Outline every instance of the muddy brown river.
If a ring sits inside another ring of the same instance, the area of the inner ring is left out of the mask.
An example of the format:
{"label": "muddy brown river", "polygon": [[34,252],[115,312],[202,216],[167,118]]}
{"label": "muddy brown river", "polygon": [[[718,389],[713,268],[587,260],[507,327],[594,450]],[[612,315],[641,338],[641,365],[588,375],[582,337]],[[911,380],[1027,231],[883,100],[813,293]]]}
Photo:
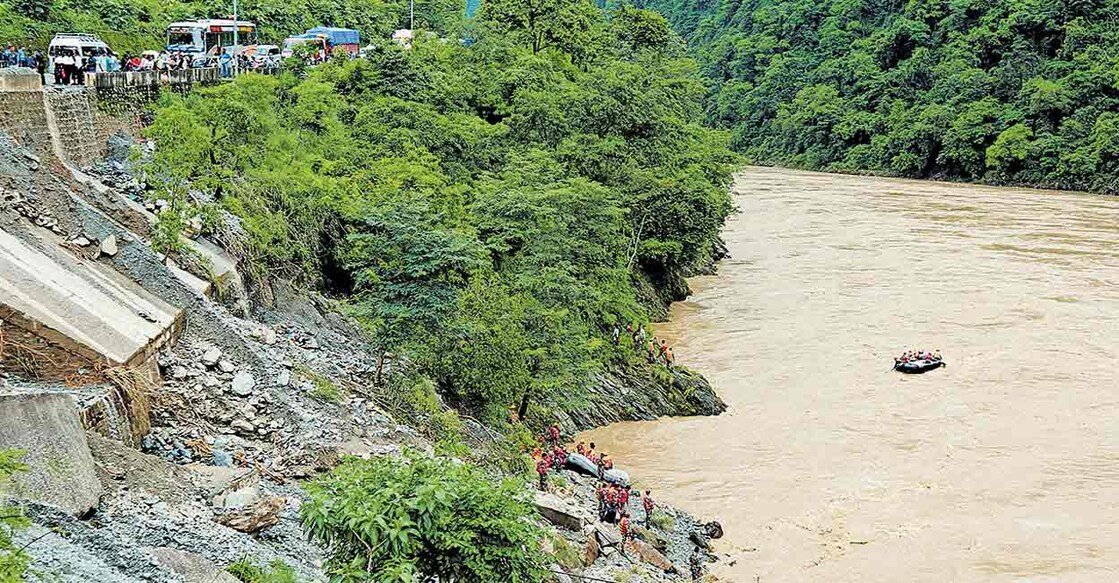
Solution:
{"label": "muddy brown river", "polygon": [[[614,425],[587,435],[659,498],[723,523],[727,534],[716,549],[730,556],[713,570],[729,581],[926,582],[985,581],[1119,582],[1119,198],[1089,195],[749,168],[739,175],[733,190],[740,211],[724,231],[732,256],[721,264],[719,275],[693,281],[694,297],[673,307],[670,321],[655,328],[674,345],[678,362],[706,373],[731,408],[718,418],[679,418]],[[949,366],[924,375],[907,376],[891,372],[891,354],[909,347],[941,349]]]}

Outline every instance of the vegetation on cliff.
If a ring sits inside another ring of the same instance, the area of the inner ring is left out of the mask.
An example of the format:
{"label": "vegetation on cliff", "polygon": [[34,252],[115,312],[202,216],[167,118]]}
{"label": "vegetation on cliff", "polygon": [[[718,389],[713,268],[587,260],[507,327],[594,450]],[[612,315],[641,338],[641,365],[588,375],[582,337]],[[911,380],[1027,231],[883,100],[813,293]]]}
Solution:
{"label": "vegetation on cliff", "polygon": [[543,580],[543,558],[538,549],[544,531],[523,517],[535,513],[527,491],[519,480],[505,480],[498,483],[474,467],[449,459],[415,455],[404,458],[383,457],[370,460],[349,460],[324,477],[306,485],[309,500],[302,505],[301,513],[307,534],[330,550],[326,570],[334,582],[377,582],[436,580],[533,582]]}
{"label": "vegetation on cliff", "polygon": [[[296,65],[279,77],[247,75],[229,83],[162,100],[147,133],[158,143],[150,172],[176,211],[215,218],[214,208],[225,208],[240,219],[246,238],[222,241],[239,251],[251,282],[280,274],[323,289],[343,301],[385,351],[414,363],[453,405],[492,422],[506,419],[506,407],[576,406],[593,374],[613,360],[637,359],[636,353],[609,345],[609,328],[615,321],[648,322],[648,307],[638,300],[638,289],[677,279],[687,266],[708,259],[731,204],[726,188],[733,159],[725,135],[701,127],[704,86],[663,17],[631,8],[608,13],[583,0],[530,3],[494,0],[483,5],[475,39],[468,47],[453,38],[421,37],[410,50],[389,42],[365,58],[305,70]],[[224,236],[220,225],[207,224],[219,240]],[[187,185],[205,196],[189,196]]]}
{"label": "vegetation on cliff", "polygon": [[826,0],[815,2],[784,0],[648,0],[642,4],[663,11],[691,43],[714,87],[706,110],[713,125],[733,129],[733,144],[753,161],[828,170],[870,172],[904,176],[976,180],[1119,192],[1119,101],[1115,72],[1119,62],[1119,34],[1113,25],[1119,4],[1089,0],[1045,2],[917,0],[911,1]]}

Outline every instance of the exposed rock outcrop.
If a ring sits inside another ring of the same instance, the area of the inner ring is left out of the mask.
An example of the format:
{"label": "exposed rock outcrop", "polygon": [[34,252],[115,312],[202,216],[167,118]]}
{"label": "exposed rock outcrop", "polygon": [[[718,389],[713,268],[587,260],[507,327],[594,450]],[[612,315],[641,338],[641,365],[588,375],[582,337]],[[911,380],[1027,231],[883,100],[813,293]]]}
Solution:
{"label": "exposed rock outcrop", "polygon": [[567,419],[563,419],[564,429],[584,430],[619,421],[636,420],[650,420],[665,416],[718,415],[726,410],[726,405],[703,376],[685,368],[677,367],[670,371],[660,366],[652,367],[635,366],[611,371],[597,376],[590,390],[586,405],[566,412]]}

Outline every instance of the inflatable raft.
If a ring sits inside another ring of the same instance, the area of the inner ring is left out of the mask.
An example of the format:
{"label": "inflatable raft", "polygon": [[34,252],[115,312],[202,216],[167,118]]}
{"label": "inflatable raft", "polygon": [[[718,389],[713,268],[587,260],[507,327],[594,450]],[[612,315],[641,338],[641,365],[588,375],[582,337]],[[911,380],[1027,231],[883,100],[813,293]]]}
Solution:
{"label": "inflatable raft", "polygon": [[[567,455],[566,467],[584,475],[593,476],[597,477],[598,473],[598,469],[595,463],[585,456],[575,453]],[[624,470],[614,469],[604,471],[604,476],[605,481],[623,486],[628,485],[628,475]]]}
{"label": "inflatable raft", "polygon": [[897,362],[893,369],[907,374],[921,374],[947,365],[941,359],[925,359],[906,362]]}

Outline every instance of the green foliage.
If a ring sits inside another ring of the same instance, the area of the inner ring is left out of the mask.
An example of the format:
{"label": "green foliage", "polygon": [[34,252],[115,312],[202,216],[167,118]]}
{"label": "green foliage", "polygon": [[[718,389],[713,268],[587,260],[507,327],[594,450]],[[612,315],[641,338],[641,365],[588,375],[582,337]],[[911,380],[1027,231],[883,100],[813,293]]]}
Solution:
{"label": "green foliage", "polygon": [[650,521],[653,526],[662,531],[669,532],[673,530],[675,525],[673,517],[665,512],[655,509]]}
{"label": "green foliage", "polygon": [[296,570],[279,559],[273,561],[267,566],[260,566],[248,558],[244,558],[228,566],[227,571],[242,582],[247,583],[298,583]]}
{"label": "green foliage", "polygon": [[343,395],[341,391],[329,378],[318,376],[312,380],[313,387],[309,394],[310,397],[321,401],[335,403],[341,403],[343,399]]}
{"label": "green foliage", "polygon": [[367,460],[349,459],[329,474],[306,485],[309,499],[301,508],[304,527],[311,538],[331,550],[325,569],[334,582],[443,580],[534,582],[542,579],[542,558],[536,547],[543,533],[531,522],[523,518],[534,513],[522,482],[505,480],[497,484],[475,468],[447,459],[410,455],[403,459],[384,457]]}
{"label": "green foliage", "polygon": [[637,5],[659,9],[689,41],[712,85],[707,105],[708,121],[733,131],[733,145],[753,161],[821,169],[872,172],[904,176],[1021,183],[1054,187],[1119,192],[1119,166],[1112,155],[1112,117],[1117,107],[1115,71],[1119,68],[1119,30],[1111,24],[1119,14],[1119,4],[1112,2],[985,2],[830,0],[807,2],[796,0],[642,0]]}
{"label": "green foliage", "polygon": [[555,535],[552,538],[555,559],[564,569],[569,571],[585,567],[580,549],[573,545],[561,536]]}
{"label": "green foliage", "polygon": [[[380,347],[379,372],[388,355],[411,362],[456,410],[492,423],[504,423],[510,407],[534,415],[581,404],[586,382],[616,355],[607,341],[607,322],[647,320],[634,281],[672,282],[690,265],[707,257],[731,205],[726,188],[735,158],[727,148],[729,136],[702,128],[704,87],[694,62],[681,56],[680,43],[658,15],[628,7],[611,15],[583,0],[551,0],[535,3],[485,3],[475,42],[470,46],[419,37],[409,50],[388,42],[362,59],[328,64],[277,77],[245,75],[227,84],[162,99],[147,134],[157,142],[149,173],[172,191],[184,184],[206,191],[224,209],[238,216],[248,237],[240,258],[251,283],[278,274],[336,294]],[[551,21],[525,17],[523,11],[540,9]],[[430,421],[439,411],[425,409],[421,416]]]}
{"label": "green foliage", "polygon": [[30,522],[23,514],[19,508],[3,504],[11,478],[15,473],[26,471],[28,467],[20,461],[26,452],[22,450],[6,449],[0,451],[0,583],[22,583],[32,560],[22,548],[15,545],[13,539],[16,532],[28,526]]}

